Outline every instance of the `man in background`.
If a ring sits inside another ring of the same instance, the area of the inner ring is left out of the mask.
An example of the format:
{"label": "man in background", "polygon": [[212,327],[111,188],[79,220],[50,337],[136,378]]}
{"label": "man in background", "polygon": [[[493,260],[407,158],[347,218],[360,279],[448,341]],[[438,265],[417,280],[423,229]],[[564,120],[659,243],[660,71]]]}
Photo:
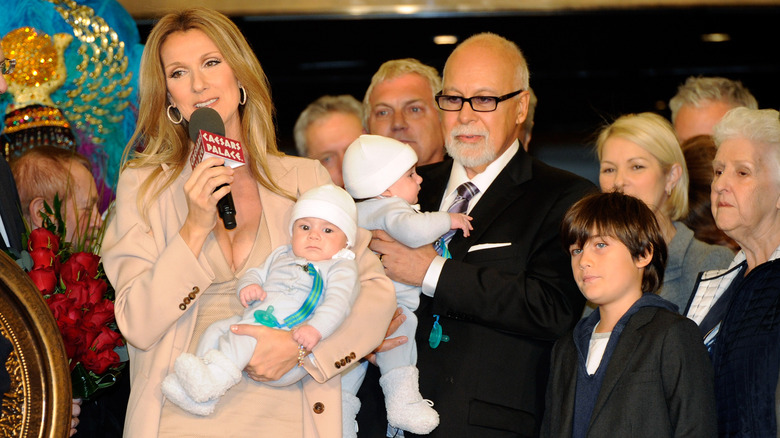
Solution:
{"label": "man in background", "polygon": [[90,249],[91,243],[97,239],[102,225],[102,217],[98,209],[99,196],[94,178],[90,170],[90,164],[84,156],[70,150],[49,146],[40,146],[30,149],[12,163],[12,170],[18,189],[24,217],[32,229],[43,227],[42,214],[46,214],[45,203],[54,210],[54,199],[57,194],[62,203],[61,211],[66,228],[65,240],[81,248]]}
{"label": "man in background", "polygon": [[679,86],[677,94],[670,101],[671,119],[680,142],[687,140],[698,135],[712,135],[712,129],[730,109],[742,106],[752,109],[758,109],[757,100],[741,82],[721,77],[689,77],[683,85]]}
{"label": "man in background", "polygon": [[435,68],[425,65],[415,59],[408,58],[388,61],[382,64],[372,78],[363,100],[365,124],[368,133],[393,138],[409,145],[414,149],[418,157],[418,167],[444,160],[444,144],[438,112],[433,97],[441,89],[441,80]]}
{"label": "man in background", "polygon": [[364,132],[362,124],[363,113],[361,104],[353,97],[349,95],[330,96],[326,95],[319,98],[307,106],[296,121],[294,128],[294,138],[299,156],[317,159],[329,172],[334,184],[340,187],[344,186],[342,175],[342,162],[344,153],[349,145]]}

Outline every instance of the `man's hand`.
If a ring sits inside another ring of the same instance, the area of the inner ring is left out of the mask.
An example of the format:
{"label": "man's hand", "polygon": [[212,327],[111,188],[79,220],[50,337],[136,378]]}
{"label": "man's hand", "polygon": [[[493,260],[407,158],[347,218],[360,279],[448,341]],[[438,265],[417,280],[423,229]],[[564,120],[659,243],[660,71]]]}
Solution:
{"label": "man's hand", "polygon": [[372,239],[369,248],[379,254],[387,276],[394,281],[415,286],[421,286],[426,272],[430,264],[437,255],[432,245],[427,245],[414,249],[408,247],[392,239],[386,232],[379,230],[374,230]]}
{"label": "man's hand", "polygon": [[408,342],[408,338],[405,336],[401,336],[388,339],[388,337],[395,333],[402,323],[406,321],[406,317],[403,313],[400,307],[396,309],[396,310],[391,320],[386,333],[386,336],[382,343],[372,352],[365,356],[365,359],[377,366],[376,359],[376,353],[388,351]]}

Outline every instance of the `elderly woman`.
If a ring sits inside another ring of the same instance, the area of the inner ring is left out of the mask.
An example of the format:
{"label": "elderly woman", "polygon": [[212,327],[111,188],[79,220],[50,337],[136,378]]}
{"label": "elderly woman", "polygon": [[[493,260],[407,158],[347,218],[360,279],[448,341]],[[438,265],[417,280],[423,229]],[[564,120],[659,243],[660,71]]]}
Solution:
{"label": "elderly woman", "polygon": [[[686,307],[694,287],[698,273],[706,270],[725,267],[733,257],[733,252],[724,247],[706,244],[694,238],[694,233],[680,221],[688,212],[688,174],[681,148],[671,125],[667,120],[653,113],[623,115],[602,131],[597,140],[597,152],[600,163],[599,183],[602,191],[618,191],[639,198],[654,212],[668,248],[668,259],[664,275],[664,280],[659,295],[677,305],[680,312]],[[589,313],[590,305],[585,312]]]}
{"label": "elderly woman", "polygon": [[[347,364],[367,354],[381,342],[395,306],[393,288],[376,256],[366,249],[371,234],[361,229],[355,245],[361,288],[351,313],[337,331],[308,353],[292,339],[291,332],[259,326],[240,325],[232,327],[233,333],[255,337],[258,345],[241,381],[223,398],[212,416],[195,417],[165,400],[161,391],[161,380],[172,371],[175,358],[183,352],[193,352],[205,328],[214,321],[241,314],[243,309],[236,295],[236,282],[250,267],[258,266],[277,246],[290,243],[289,224],[295,197],[311,188],[331,182],[327,172],[317,161],[285,156],[277,151],[269,84],[259,62],[234,23],[215,11],[197,8],[165,15],[153,28],[145,46],[140,71],[140,112],[136,131],[125,153],[130,156],[119,178],[115,213],[109,224],[103,243],[104,268],[116,291],[115,311],[117,322],[129,345],[131,390],[124,432],[124,437],[236,436],[342,437],[340,375]],[[192,167],[189,159],[195,145],[189,139],[187,125],[194,110],[204,107],[213,108],[223,120],[226,137],[240,142],[247,164],[236,169],[220,166],[222,159],[209,158]],[[217,217],[217,200],[231,192],[237,212],[237,226],[229,231]],[[288,387],[271,387],[258,382],[277,380],[296,365],[304,366],[309,375]]]}
{"label": "elderly woman", "polygon": [[780,113],[774,110],[756,110],[737,108],[728,112],[715,128],[714,137],[718,149],[713,163],[714,175],[711,190],[712,210],[717,226],[740,245],[741,249],[728,269],[704,273],[686,315],[698,323],[713,360],[720,436],[777,437],[776,396],[780,364]]}

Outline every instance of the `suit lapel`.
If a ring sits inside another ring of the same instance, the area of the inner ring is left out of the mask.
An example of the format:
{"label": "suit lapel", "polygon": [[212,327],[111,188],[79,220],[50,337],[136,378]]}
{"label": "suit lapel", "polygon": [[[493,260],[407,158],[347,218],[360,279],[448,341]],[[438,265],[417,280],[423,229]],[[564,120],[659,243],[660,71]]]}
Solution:
{"label": "suit lapel", "polygon": [[[285,215],[271,214],[265,214],[266,219],[270,233],[271,244],[271,248],[275,248],[289,243],[289,220],[291,216],[292,208],[294,201],[274,193],[257,183],[263,209],[265,211],[285,211]],[[268,161],[269,168],[271,172],[270,178],[274,179],[279,186],[285,191],[295,196],[296,198],[300,196],[298,184],[298,167],[286,168],[282,160],[277,157],[269,156]]]}
{"label": "suit lapel", "polygon": [[524,151],[520,149],[499,174],[469,214],[473,217],[472,223],[473,229],[468,238],[464,238],[461,232],[456,233],[450,242],[449,247],[454,259],[463,260],[467,254],[470,247],[479,242],[482,236],[496,219],[506,209],[513,205],[518,198],[524,195],[527,189],[520,187],[532,178],[532,158]]}

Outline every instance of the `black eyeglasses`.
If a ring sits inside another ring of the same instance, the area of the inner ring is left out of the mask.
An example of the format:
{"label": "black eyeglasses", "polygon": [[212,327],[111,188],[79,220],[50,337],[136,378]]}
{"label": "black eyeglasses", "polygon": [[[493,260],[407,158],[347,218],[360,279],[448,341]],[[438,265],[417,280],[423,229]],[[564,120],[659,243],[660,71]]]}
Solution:
{"label": "black eyeglasses", "polygon": [[13,72],[16,65],[16,60],[14,59],[4,59],[0,64],[2,68],[2,75],[14,73]]}
{"label": "black eyeglasses", "polygon": [[435,99],[439,108],[444,111],[459,111],[462,109],[464,102],[468,102],[474,112],[491,112],[496,110],[499,103],[509,99],[525,91],[521,89],[499,97],[493,96],[475,96],[468,98],[462,96],[444,95],[440,92],[436,94]]}

